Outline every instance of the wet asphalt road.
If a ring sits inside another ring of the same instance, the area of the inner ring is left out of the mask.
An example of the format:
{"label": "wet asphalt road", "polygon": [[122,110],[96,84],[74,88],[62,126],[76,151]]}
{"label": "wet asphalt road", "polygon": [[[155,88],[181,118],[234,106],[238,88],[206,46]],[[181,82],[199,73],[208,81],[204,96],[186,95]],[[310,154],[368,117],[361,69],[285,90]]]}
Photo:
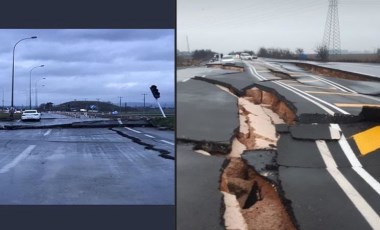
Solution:
{"label": "wet asphalt road", "polygon": [[356,73],[368,75],[380,78],[380,66],[379,64],[371,63],[354,63],[334,62],[321,63],[317,62],[307,62],[309,63],[320,66],[335,69],[351,72]]}
{"label": "wet asphalt road", "polygon": [[78,122],[95,121],[105,121],[110,119],[98,118],[92,118],[86,117],[82,115],[78,115],[78,117],[66,116],[68,115],[53,113],[41,113],[41,119],[40,121],[30,120],[24,121],[20,120],[8,121],[0,121],[0,126],[13,126],[17,127],[24,126],[46,126],[61,125],[70,124]]}
{"label": "wet asphalt road", "polygon": [[[291,207],[298,226],[302,229],[367,229],[376,228],[380,222],[379,216],[380,212],[379,173],[380,160],[379,150],[362,157],[356,145],[350,137],[356,133],[377,125],[363,121],[359,123],[352,124],[353,120],[345,118],[350,117],[358,118],[364,104],[380,106],[379,97],[369,95],[376,93],[370,81],[366,83],[336,79],[320,76],[315,76],[289,64],[285,67],[276,63],[268,63],[261,60],[256,60],[252,62],[246,62],[246,73],[238,73],[203,76],[194,80],[187,80],[178,84],[178,98],[182,96],[189,101],[193,98],[198,98],[194,104],[188,102],[186,109],[204,115],[197,118],[205,120],[210,119],[217,114],[198,107],[201,96],[209,95],[210,91],[200,92],[198,87],[192,87],[192,81],[201,81],[211,85],[218,84],[229,88],[237,94],[243,94],[245,89],[256,86],[262,89],[271,91],[284,100],[295,109],[298,122],[307,123],[324,123],[315,127],[310,131],[310,127],[300,127],[281,132],[276,160],[279,167],[277,179],[281,182],[284,197],[291,201]],[[205,175],[210,171],[196,166],[204,163],[197,163],[186,172],[181,169],[177,169],[178,181],[187,178],[190,184],[198,182],[190,176],[196,171],[201,170]],[[177,151],[179,165],[203,160],[181,147]],[[328,128],[333,121],[345,123],[340,125],[342,135],[339,140],[331,139],[331,134]],[[198,188],[188,187],[186,193],[178,189],[177,205],[186,204],[186,198],[181,192],[189,196],[197,194]],[[284,79],[271,73],[268,68],[274,68],[278,71],[291,72],[292,79]],[[200,136],[205,135],[209,130],[213,130],[212,123],[197,130]],[[186,208],[205,214],[213,208],[211,204],[208,209],[198,209],[196,205],[189,207],[190,203]],[[208,183],[201,189],[218,192],[217,184]],[[184,226],[194,220],[189,219],[180,212],[178,216]],[[178,120],[196,119],[184,113],[179,115]],[[210,223],[216,223],[220,216],[215,215],[209,218]],[[235,119],[235,114],[229,117],[225,116],[223,120],[227,123]],[[193,131],[183,129],[181,138],[195,131],[195,127]],[[222,98],[207,97],[208,103],[213,104],[212,100],[217,101]],[[214,136],[209,132],[205,140],[213,140]],[[228,104],[229,109],[236,111],[236,105]],[[201,202],[203,198],[191,200],[193,204]],[[302,128],[305,132],[313,132],[308,135],[302,135]],[[225,127],[218,130],[224,133]],[[186,158],[193,158],[183,163]],[[219,109],[227,110],[225,106]],[[354,224],[351,220],[357,220]],[[190,127],[191,123],[185,125]]]}
{"label": "wet asphalt road", "polygon": [[[132,131],[128,137],[117,132],[117,128],[51,128],[44,129],[34,129],[0,130],[0,204],[151,204],[174,205],[174,159],[161,157],[163,151],[174,158],[173,131],[158,131],[152,128],[144,128],[140,134],[149,133],[153,138],[145,136],[141,137]],[[77,120],[70,118],[53,115],[56,123]],[[127,131],[126,127],[119,127]],[[156,138],[164,141],[155,141]]]}
{"label": "wet asphalt road", "polygon": [[177,138],[198,141],[209,141],[224,144],[229,144],[235,129],[239,127],[237,104],[237,98],[229,93],[219,89],[218,87],[209,83],[197,80],[191,79],[183,83],[178,83],[177,88],[180,93],[177,96]]}

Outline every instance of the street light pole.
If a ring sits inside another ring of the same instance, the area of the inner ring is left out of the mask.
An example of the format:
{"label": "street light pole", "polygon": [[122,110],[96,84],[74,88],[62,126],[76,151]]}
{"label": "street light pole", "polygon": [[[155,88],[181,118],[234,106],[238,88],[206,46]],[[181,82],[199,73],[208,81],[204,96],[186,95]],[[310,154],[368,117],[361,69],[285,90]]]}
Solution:
{"label": "street light pole", "polygon": [[47,78],[44,78],[36,80],[35,85],[35,106],[37,110],[38,106],[38,94],[37,96],[38,90],[38,85],[37,85],[40,80],[43,80]]}
{"label": "street light pole", "polygon": [[[36,109],[38,108],[37,100],[38,100],[38,97],[37,94],[36,94]],[[43,88],[45,85],[41,85]],[[36,89],[36,90],[38,90]],[[38,93],[36,92],[36,93]]]}
{"label": "street light pole", "polygon": [[119,96],[119,109],[121,113],[122,108],[121,107],[121,99],[124,97]]}
{"label": "street light pole", "polygon": [[32,96],[31,90],[32,86],[31,88],[31,80],[32,70],[36,69],[34,68],[44,67],[44,65],[41,65],[33,67],[30,71],[30,75],[29,90],[29,109],[33,108],[32,107],[32,99],[30,98],[32,98],[31,94]]}
{"label": "street light pole", "polygon": [[14,105],[14,65],[15,49],[18,43],[19,43],[24,40],[31,39],[35,39],[38,37],[36,36],[32,36],[34,37],[25,38],[20,40],[14,45],[13,50],[13,54],[12,71],[12,82],[11,99],[11,106],[13,109]]}
{"label": "street light pole", "polygon": [[2,88],[2,111],[4,111],[4,88]]}
{"label": "street light pole", "polygon": [[145,96],[148,94],[143,93],[145,94],[141,94],[144,95],[144,101],[143,114],[145,117]]}

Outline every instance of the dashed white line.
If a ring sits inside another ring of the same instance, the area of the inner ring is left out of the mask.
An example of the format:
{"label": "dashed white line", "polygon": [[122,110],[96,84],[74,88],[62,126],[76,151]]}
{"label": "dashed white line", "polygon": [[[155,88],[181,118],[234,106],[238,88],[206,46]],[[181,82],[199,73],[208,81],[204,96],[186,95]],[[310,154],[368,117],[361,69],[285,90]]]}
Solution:
{"label": "dashed white line", "polygon": [[362,196],[344,176],[338,169],[337,166],[325,141],[321,140],[316,141],[318,149],[327,168],[326,169],[333,178],[341,188],[354,205],[366,220],[373,229],[377,228],[380,221],[380,217],[372,208]]}
{"label": "dashed white line", "polygon": [[147,134],[143,134],[146,136],[150,138],[155,138],[155,137]]}
{"label": "dashed white line", "polygon": [[52,130],[53,129],[50,129],[46,131],[43,135],[44,136],[46,136],[50,134]]}
{"label": "dashed white line", "polygon": [[186,82],[192,78],[188,78],[184,80],[182,80],[182,82]]}
{"label": "dashed white line", "polygon": [[174,145],[174,143],[164,140],[162,140],[160,141],[166,143],[170,145]]}
{"label": "dashed white line", "polygon": [[30,145],[20,154],[9,163],[1,168],[0,171],[0,173],[4,173],[8,171],[12,168],[16,166],[20,161],[27,157],[27,155],[37,146],[35,145]]}
{"label": "dashed white line", "polygon": [[127,129],[133,132],[137,133],[141,133],[141,132],[127,127],[124,128]]}

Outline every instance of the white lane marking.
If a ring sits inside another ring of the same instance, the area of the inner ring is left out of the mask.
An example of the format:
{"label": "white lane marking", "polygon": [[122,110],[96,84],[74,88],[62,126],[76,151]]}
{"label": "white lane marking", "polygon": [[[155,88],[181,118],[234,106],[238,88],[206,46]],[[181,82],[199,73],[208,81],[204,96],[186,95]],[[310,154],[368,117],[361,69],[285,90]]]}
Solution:
{"label": "white lane marking", "polygon": [[249,69],[254,77],[255,77],[260,81],[264,80],[263,79],[253,73],[252,67],[249,67]]}
{"label": "white lane marking", "polygon": [[30,152],[37,146],[35,145],[30,145],[20,154],[9,163],[1,168],[0,171],[0,173],[4,173],[8,171],[12,168],[16,166],[20,161],[27,157]]}
{"label": "white lane marking", "polygon": [[[351,114],[345,111],[346,110],[341,109],[338,107],[332,104],[321,99],[311,95],[303,91],[291,86],[288,86],[291,88],[303,94],[320,102],[340,112],[343,114],[348,115],[349,115]],[[279,82],[277,83],[284,84],[286,85],[287,84]]]}
{"label": "white lane marking", "polygon": [[360,96],[366,98],[376,101],[380,102],[380,99],[376,98],[377,97],[367,95],[359,94]]}
{"label": "white lane marking", "polygon": [[[321,108],[331,115],[333,115],[336,113],[331,110],[317,102],[299,93],[294,90],[291,89],[289,85],[282,83],[285,85],[278,84],[281,82],[276,82],[274,81],[272,82],[286,89],[309,101]],[[259,75],[255,70],[254,66],[251,65],[250,69],[253,76],[254,76],[260,80],[267,80],[266,78]],[[256,74],[253,73],[253,69],[255,72]]]}
{"label": "white lane marking", "polygon": [[[338,142],[349,161],[354,171],[368,184],[380,195],[380,183],[371,175],[365,170],[359,160],[358,160],[349,144],[343,133],[342,132],[341,137],[341,138]],[[332,127],[341,131],[341,129],[338,124],[331,124],[331,128]]]}
{"label": "white lane marking", "polygon": [[155,138],[155,137],[147,134],[143,134],[146,136],[151,138]]}
{"label": "white lane marking", "polygon": [[119,124],[123,124],[120,118],[117,119]]}
{"label": "white lane marking", "polygon": [[[288,87],[287,89],[293,92],[296,91],[310,98],[306,100],[312,101],[312,99],[316,100],[344,114],[348,115],[351,114],[341,109],[336,106],[329,103],[323,100],[304,92],[304,91],[298,89],[287,84],[278,81],[276,82],[274,81],[272,82],[278,85],[280,85],[279,84],[285,88]],[[331,115],[334,115],[334,113],[332,110],[328,109],[317,102],[315,100],[313,103],[317,105],[321,108],[327,112]],[[267,79],[261,76],[261,75],[257,73],[254,66],[251,66],[252,68],[255,72],[258,78],[259,77],[260,77],[266,80]],[[289,89],[293,89],[294,91],[293,91]],[[297,94],[297,95],[301,96],[298,94]],[[307,99],[304,97],[303,97],[303,98]]]}
{"label": "white lane marking", "polygon": [[127,127],[124,127],[127,129],[136,133],[141,133],[141,132]]}
{"label": "white lane marking", "polygon": [[182,80],[182,82],[186,82],[192,78],[188,78],[184,80]]}
{"label": "white lane marking", "polygon": [[347,90],[343,89],[344,88],[338,86],[338,85],[333,84],[333,83],[326,80],[322,78],[316,76],[308,75],[306,75],[312,78],[316,79],[329,85],[334,87],[335,88],[336,88],[343,92],[348,92]]}
{"label": "white lane marking", "polygon": [[322,78],[322,77],[317,76],[307,75],[315,79],[319,79],[319,80],[324,82],[330,85],[339,89],[344,92],[358,93],[356,91],[352,90],[351,89],[340,84],[330,80]]}
{"label": "white lane marking", "polygon": [[331,137],[331,139],[335,140],[339,140],[341,137],[341,131],[335,128],[330,125],[329,128],[330,133]]}
{"label": "white lane marking", "polygon": [[174,145],[174,143],[164,140],[162,140],[160,141],[166,143],[170,145]]}
{"label": "white lane marking", "polygon": [[50,129],[46,131],[43,135],[44,136],[46,136],[50,134],[52,130],[53,129]]}
{"label": "white lane marking", "polygon": [[341,188],[351,201],[373,229],[377,228],[380,221],[380,217],[372,208],[360,194],[338,169],[336,164],[331,154],[325,141],[321,140],[317,140],[316,143],[320,153],[325,163],[327,168],[326,168],[329,173]]}
{"label": "white lane marking", "polygon": [[[317,79],[326,83],[341,90],[341,91],[346,92],[348,91],[353,93],[357,93],[357,92],[347,87],[335,82],[318,76],[306,75],[301,75],[303,76],[307,76],[311,77],[315,79]],[[274,66],[268,63],[271,66],[277,69],[278,70],[282,71],[281,69]]]}
{"label": "white lane marking", "polygon": [[[353,168],[354,167],[362,167],[362,166],[360,162],[356,157],[354,153],[346,139],[343,133],[342,132],[341,139],[338,141],[341,147],[349,161]],[[341,131],[341,129],[339,125],[337,124],[331,124],[330,126],[340,131]]]}
{"label": "white lane marking", "polygon": [[256,76],[264,80],[268,80],[268,79],[264,77],[257,73],[256,69],[252,64],[251,67],[254,72],[255,72]]}
{"label": "white lane marking", "polygon": [[287,89],[292,92],[305,99],[311,102],[327,112],[328,114],[333,115],[335,114],[335,112],[326,107],[319,103],[299,93],[295,91],[288,87],[290,86],[286,85],[282,85],[277,82],[272,82],[278,85],[283,87],[283,88]]}

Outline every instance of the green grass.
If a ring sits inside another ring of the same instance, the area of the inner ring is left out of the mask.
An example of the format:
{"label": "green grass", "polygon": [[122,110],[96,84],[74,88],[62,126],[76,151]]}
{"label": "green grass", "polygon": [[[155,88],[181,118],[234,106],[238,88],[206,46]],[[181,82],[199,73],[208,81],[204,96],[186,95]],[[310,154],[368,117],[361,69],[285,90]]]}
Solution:
{"label": "green grass", "polygon": [[153,118],[148,121],[154,126],[157,127],[165,127],[169,129],[174,130],[175,128],[175,117],[168,117],[166,118],[160,117],[156,118]]}

